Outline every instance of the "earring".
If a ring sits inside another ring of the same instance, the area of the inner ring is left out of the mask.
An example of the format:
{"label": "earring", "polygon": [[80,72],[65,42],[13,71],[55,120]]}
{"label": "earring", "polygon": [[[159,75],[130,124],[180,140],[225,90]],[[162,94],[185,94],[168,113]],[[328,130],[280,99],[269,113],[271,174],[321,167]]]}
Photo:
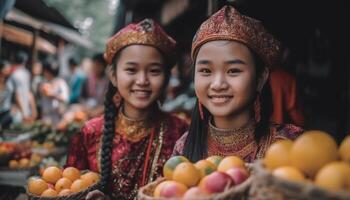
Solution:
{"label": "earring", "polygon": [[122,99],[122,98],[118,91],[114,94],[113,99],[113,101],[116,107],[120,107],[120,106]]}
{"label": "earring", "polygon": [[261,106],[260,97],[260,93],[257,93],[257,94],[254,104],[254,105],[255,121],[258,122],[261,120]]}
{"label": "earring", "polygon": [[202,105],[199,101],[198,104],[200,117],[203,121],[204,119],[204,114]]}

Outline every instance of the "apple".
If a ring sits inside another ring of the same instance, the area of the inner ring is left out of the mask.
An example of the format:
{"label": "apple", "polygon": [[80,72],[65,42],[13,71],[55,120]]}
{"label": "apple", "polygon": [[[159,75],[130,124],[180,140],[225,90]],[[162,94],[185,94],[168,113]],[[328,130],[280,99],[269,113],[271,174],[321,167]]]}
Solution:
{"label": "apple", "polygon": [[195,186],[197,187],[193,187],[187,190],[183,197],[185,199],[192,199],[200,197],[203,197],[208,195],[208,193],[207,193],[200,188],[201,187]]}
{"label": "apple", "polygon": [[179,183],[175,181],[165,181],[167,182],[163,184],[160,189],[159,194],[160,197],[170,198],[177,197],[182,197],[188,189],[187,186],[181,183]]}
{"label": "apple", "polygon": [[200,182],[199,187],[204,191],[209,194],[215,193],[219,193],[224,191],[228,188],[234,185],[234,181],[228,174],[221,172],[216,171],[204,177]]}
{"label": "apple", "polygon": [[245,168],[239,167],[233,167],[229,169],[228,169],[225,173],[229,175],[234,181],[236,185],[237,185],[243,182],[249,177],[249,173]]}

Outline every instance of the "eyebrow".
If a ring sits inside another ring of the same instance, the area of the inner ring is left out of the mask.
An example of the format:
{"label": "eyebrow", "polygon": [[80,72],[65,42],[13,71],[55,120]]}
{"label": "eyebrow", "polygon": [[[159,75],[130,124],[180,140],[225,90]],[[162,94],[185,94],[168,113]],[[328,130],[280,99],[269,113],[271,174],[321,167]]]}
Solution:
{"label": "eyebrow", "polygon": [[[235,59],[226,61],[225,60],[225,64],[246,64],[245,62],[239,59]],[[199,64],[206,65],[211,63],[211,61],[207,60],[200,60],[196,63]]]}

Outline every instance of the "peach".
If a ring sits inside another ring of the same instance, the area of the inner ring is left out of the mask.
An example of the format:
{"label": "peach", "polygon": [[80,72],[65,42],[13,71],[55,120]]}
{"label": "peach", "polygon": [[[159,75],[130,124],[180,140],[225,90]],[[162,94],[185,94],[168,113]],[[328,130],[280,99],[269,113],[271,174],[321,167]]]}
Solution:
{"label": "peach", "polygon": [[229,175],[234,181],[234,184],[237,185],[243,182],[249,177],[249,173],[248,172],[245,168],[237,167],[233,167],[229,169],[225,172],[225,173]]}
{"label": "peach", "polygon": [[234,185],[234,181],[233,180],[228,174],[221,172],[216,171],[207,176],[204,177],[200,182],[199,187],[204,191],[207,193],[211,194],[214,193],[219,193],[224,191],[228,188]]}
{"label": "peach", "polygon": [[183,196],[187,190],[188,189],[187,186],[181,183],[179,183],[175,181],[166,181],[166,183],[164,183],[160,189],[159,196],[161,197],[170,198],[174,198],[174,197],[178,198]]}

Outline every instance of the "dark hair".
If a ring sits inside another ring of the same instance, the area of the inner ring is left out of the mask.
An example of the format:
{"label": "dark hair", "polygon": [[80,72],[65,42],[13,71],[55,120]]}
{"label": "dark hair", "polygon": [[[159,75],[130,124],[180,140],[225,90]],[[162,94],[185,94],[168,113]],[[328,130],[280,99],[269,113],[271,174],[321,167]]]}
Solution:
{"label": "dark hair", "polygon": [[59,73],[59,66],[57,62],[53,61],[46,60],[42,62],[43,71],[46,71],[50,73],[55,77],[57,77]]}
{"label": "dark hair", "polygon": [[16,53],[14,57],[13,62],[16,64],[25,64],[27,62],[28,58],[27,52],[26,54],[24,51],[20,51]]}
{"label": "dark hair", "polygon": [[70,58],[69,58],[68,62],[70,66],[77,66],[78,65],[78,61],[77,58],[72,57]]}
{"label": "dark hair", "polygon": [[107,64],[102,53],[98,53],[98,54],[93,55],[92,60],[101,64],[104,66],[107,66]]}
{"label": "dark hair", "polygon": [[[115,120],[116,122],[117,113],[119,108],[116,107],[113,101],[113,97],[117,91],[117,88],[113,86],[110,81],[104,103],[104,126],[102,139],[101,166],[101,176],[102,176],[100,184],[101,189],[106,193],[108,192],[107,186],[109,182],[111,171],[112,163],[111,156],[112,152],[113,140],[115,133],[114,131],[116,127]],[[165,80],[163,88],[163,92],[166,87],[169,81],[170,73],[170,68],[165,60]],[[113,61],[113,69],[116,70],[116,64],[120,56],[120,52],[124,49],[122,49],[117,52]],[[165,58],[163,55],[162,53],[163,58]]]}
{"label": "dark hair", "polygon": [[0,60],[0,71],[4,69],[2,68],[5,68],[9,63],[8,62],[4,60]]}
{"label": "dark hair", "polygon": [[[198,99],[193,110],[191,119],[192,119],[183,152],[184,156],[191,160],[193,162],[203,159],[207,152],[207,135],[208,125],[210,114],[208,110],[203,106],[202,106],[204,117],[203,121],[200,117],[198,101]],[[267,81],[262,90],[260,96],[261,108],[260,113],[261,119],[256,125],[254,133],[255,139],[257,143],[259,142],[262,137],[269,134],[269,120],[271,116],[272,112],[272,105],[271,90],[269,82]],[[265,69],[265,65],[262,60],[255,52],[251,50],[255,62],[257,78],[257,81]],[[257,94],[252,103],[253,104],[255,100],[259,94]],[[194,66],[193,68],[193,76],[194,74]]]}

